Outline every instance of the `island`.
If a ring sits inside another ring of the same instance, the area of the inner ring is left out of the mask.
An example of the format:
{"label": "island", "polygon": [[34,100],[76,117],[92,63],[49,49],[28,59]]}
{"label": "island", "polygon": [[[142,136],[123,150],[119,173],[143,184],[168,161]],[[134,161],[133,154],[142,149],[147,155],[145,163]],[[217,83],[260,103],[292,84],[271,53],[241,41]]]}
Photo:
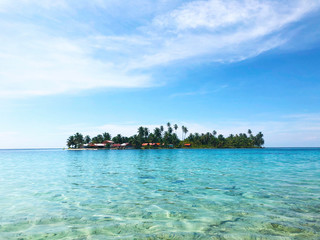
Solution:
{"label": "island", "polygon": [[227,137],[225,137],[221,134],[217,135],[217,131],[213,130],[212,132],[202,133],[190,133],[187,137],[188,128],[184,126],[181,126],[181,140],[178,136],[178,130],[179,128],[177,124],[172,125],[169,121],[166,125],[166,129],[162,126],[156,127],[152,132],[146,127],[140,126],[135,135],[128,137],[118,134],[112,138],[111,134],[106,132],[91,138],[88,134],[84,137],[81,133],[76,133],[67,139],[67,145],[69,150],[86,150],[109,149],[117,150],[132,149],[159,149],[163,148],[167,149],[178,148],[262,148],[264,144],[263,134],[260,132],[254,136],[250,129],[245,133],[235,134],[231,134]]}

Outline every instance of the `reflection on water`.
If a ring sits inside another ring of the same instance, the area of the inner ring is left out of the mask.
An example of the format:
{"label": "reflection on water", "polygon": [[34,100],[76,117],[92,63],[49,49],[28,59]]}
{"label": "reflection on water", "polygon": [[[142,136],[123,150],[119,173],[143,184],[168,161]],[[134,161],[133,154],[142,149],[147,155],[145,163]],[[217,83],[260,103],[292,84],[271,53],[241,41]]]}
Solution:
{"label": "reflection on water", "polygon": [[44,151],[0,150],[0,239],[141,239],[316,239],[320,238],[320,149],[265,149],[189,150],[139,150],[117,151],[64,151],[60,150]]}

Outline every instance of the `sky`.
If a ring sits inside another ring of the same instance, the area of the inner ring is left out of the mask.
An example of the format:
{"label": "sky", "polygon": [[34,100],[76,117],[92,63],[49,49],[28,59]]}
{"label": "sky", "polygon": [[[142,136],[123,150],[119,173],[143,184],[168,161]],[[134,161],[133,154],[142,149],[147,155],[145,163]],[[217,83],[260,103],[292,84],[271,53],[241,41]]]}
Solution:
{"label": "sky", "polygon": [[76,132],[92,136],[105,132],[129,136],[135,134],[140,125],[152,128],[168,123],[187,126],[189,133],[215,131],[226,136],[244,132],[250,129],[255,133],[263,131],[266,147],[320,147],[320,0],[192,0],[136,0],[132,1],[106,0],[0,0],[0,148],[28,148],[65,147],[66,139]]}

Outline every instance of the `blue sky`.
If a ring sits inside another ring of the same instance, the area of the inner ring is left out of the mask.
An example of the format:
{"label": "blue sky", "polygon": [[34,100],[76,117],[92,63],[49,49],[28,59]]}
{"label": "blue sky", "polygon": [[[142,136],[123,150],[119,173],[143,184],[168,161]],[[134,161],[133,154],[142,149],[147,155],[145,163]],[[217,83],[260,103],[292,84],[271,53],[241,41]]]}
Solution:
{"label": "blue sky", "polygon": [[254,132],[262,131],[265,136],[266,146],[301,146],[320,147],[320,0],[295,0],[289,1],[263,0],[218,1],[143,0],[129,1],[101,0],[41,0],[0,0],[0,148],[57,147],[64,147],[66,138],[77,131],[93,136],[105,131],[115,134],[132,135],[141,124],[151,128],[169,122],[187,126],[190,132],[205,132],[214,130],[225,135],[246,132],[249,127]]}

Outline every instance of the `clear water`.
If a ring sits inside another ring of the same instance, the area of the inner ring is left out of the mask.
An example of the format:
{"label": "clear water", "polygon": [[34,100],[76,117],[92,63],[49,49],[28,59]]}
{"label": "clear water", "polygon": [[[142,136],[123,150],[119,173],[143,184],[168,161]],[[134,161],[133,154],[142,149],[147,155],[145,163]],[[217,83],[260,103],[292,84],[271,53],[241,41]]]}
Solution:
{"label": "clear water", "polygon": [[52,150],[0,150],[0,239],[228,239],[320,239],[320,149],[300,149],[194,150],[137,150],[115,151],[74,151]]}

